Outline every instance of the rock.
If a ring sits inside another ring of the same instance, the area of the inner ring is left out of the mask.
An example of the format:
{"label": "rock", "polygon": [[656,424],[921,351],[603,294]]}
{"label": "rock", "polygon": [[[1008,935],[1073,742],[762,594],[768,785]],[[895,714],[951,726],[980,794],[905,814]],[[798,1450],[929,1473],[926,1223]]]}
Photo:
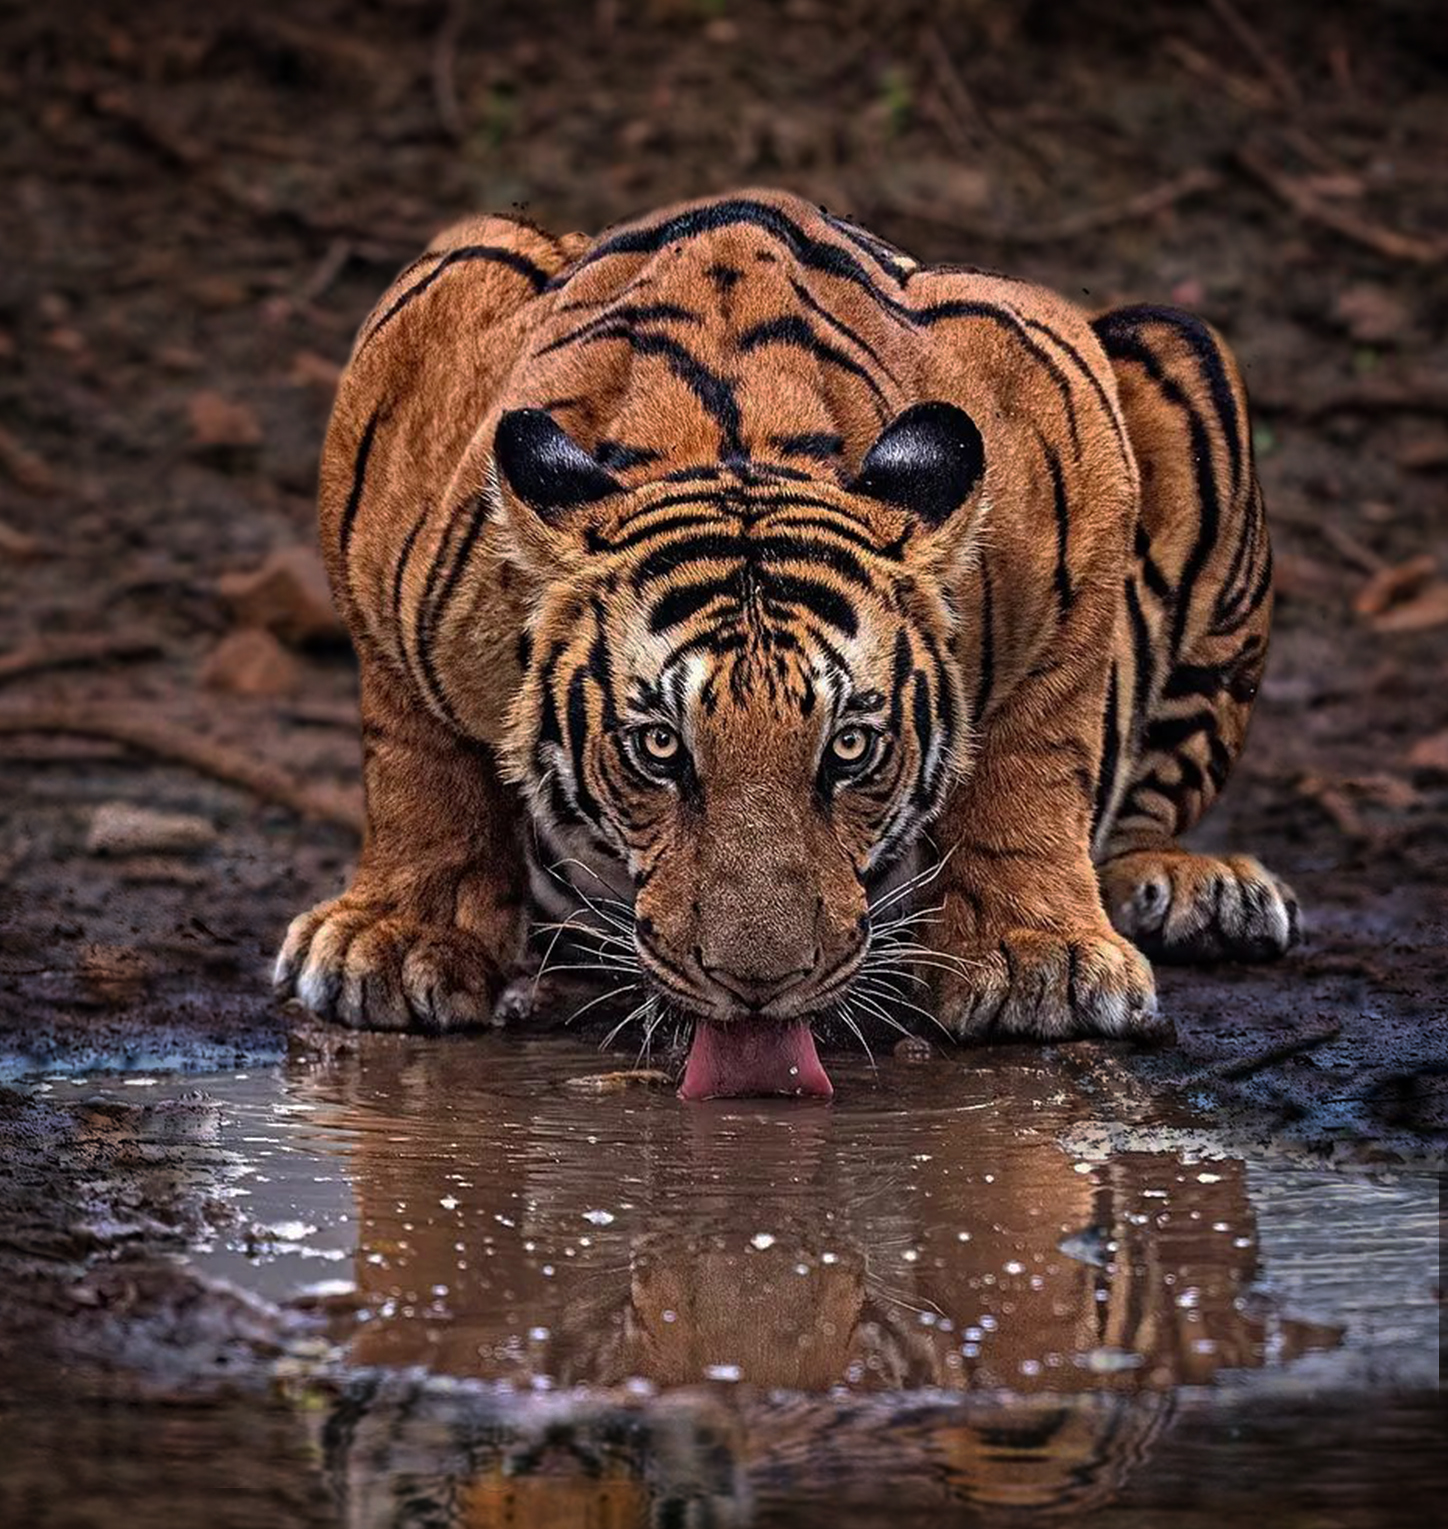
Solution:
{"label": "rock", "polygon": [[254,412],[246,405],[227,398],[214,390],[200,390],[192,396],[187,407],[193,445],[204,450],[233,451],[258,447],[262,441],[262,430]]}
{"label": "rock", "polygon": [[264,628],[289,643],[343,639],[347,630],[333,607],[327,578],[319,554],[310,547],[299,545],[276,551],[254,572],[225,575],[217,583],[218,592],[231,608],[239,624]]}
{"label": "rock", "polygon": [[298,662],[268,631],[254,627],[231,632],[212,652],[201,671],[201,683],[209,689],[242,696],[282,696],[294,694],[300,686],[301,672]]}
{"label": "rock", "polygon": [[124,802],[110,802],[98,807],[93,816],[87,840],[88,852],[99,855],[161,854],[194,852],[211,847],[217,840],[216,828],[208,821],[195,815],[164,813]]}

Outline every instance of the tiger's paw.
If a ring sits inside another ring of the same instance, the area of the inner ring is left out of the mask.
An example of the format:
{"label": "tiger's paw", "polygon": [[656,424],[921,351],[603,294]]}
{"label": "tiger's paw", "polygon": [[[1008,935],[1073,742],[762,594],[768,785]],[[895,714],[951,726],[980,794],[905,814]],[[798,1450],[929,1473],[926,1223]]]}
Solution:
{"label": "tiger's paw", "polygon": [[1183,962],[1226,960],[1259,961],[1280,957],[1301,939],[1298,903],[1290,888],[1252,857],[1198,855],[1170,846],[1161,849],[1130,852],[1106,861],[1098,870],[1103,899],[1114,927],[1158,961]]}
{"label": "tiger's paw", "polygon": [[1159,1013],[1150,965],[1139,951],[1112,932],[1008,930],[993,950],[984,950],[963,960],[960,971],[945,974],[938,990],[938,1015],[943,1025],[959,1039],[1018,1038],[1056,1041],[1092,1037],[1169,1039],[1172,1027]]}
{"label": "tiger's paw", "polygon": [[317,1017],[353,1028],[438,1032],[491,1024],[494,998],[502,984],[499,968],[478,939],[457,928],[422,924],[385,906],[346,895],[319,905],[292,921],[276,963],[274,982],[278,996],[297,999]]}

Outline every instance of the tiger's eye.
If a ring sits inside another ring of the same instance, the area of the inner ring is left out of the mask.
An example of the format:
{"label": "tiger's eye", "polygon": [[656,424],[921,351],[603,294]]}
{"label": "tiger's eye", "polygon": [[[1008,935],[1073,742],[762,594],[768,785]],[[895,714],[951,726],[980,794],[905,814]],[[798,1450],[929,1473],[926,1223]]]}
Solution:
{"label": "tiger's eye", "polygon": [[660,762],[668,762],[676,757],[681,746],[679,735],[671,728],[661,725],[647,727],[643,731],[643,743],[646,754],[651,758]]}
{"label": "tiger's eye", "polygon": [[857,764],[868,754],[870,744],[870,735],[866,729],[855,727],[848,727],[837,733],[832,740],[831,745],[832,754],[837,762],[845,764]]}

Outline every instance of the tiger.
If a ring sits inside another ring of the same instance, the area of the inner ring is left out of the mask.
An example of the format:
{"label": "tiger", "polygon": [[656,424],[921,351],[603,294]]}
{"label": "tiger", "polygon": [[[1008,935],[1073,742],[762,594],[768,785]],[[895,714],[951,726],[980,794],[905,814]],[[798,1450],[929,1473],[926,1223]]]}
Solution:
{"label": "tiger", "polygon": [[1249,854],[1198,854],[1179,842],[1218,796],[1241,749],[1265,664],[1272,608],[1271,553],[1243,380],[1223,339],[1189,311],[1121,306],[1093,317],[1047,289],[971,265],[922,264],[851,220],[784,191],[748,190],[686,202],[604,231],[555,237],[521,217],[481,216],[456,224],[404,269],[362,326],[339,386],[320,468],[319,529],[331,587],[358,654],[366,828],[351,886],[292,921],[275,966],[276,989],[320,1017],[353,1027],[446,1030],[516,1018],[546,920],[589,931],[599,974],[644,996],[635,1012],[650,1029],[667,1015],[691,1031],[681,1095],[831,1092],[813,1031],[829,1015],[896,1014],[907,1000],[958,1041],[1171,1037],[1151,962],[1273,959],[1299,940],[1298,902],[1288,886]]}

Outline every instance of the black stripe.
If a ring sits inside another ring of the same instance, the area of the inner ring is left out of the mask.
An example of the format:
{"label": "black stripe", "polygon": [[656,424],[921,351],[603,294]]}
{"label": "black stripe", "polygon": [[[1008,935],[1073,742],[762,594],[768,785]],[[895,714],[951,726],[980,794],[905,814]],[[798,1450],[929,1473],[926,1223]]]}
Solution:
{"label": "black stripe", "polygon": [[656,538],[677,531],[704,526],[717,527],[722,517],[719,512],[677,516],[637,530],[612,541],[590,527],[586,538],[588,550],[594,553],[615,553],[633,548]]}
{"label": "black stripe", "polygon": [[1133,457],[1119,410],[1114,407],[1106,392],[1103,382],[1094,369],[1089,366],[1079,350],[1060,333],[1038,320],[1022,316],[1022,321],[1029,331],[1047,336],[1061,348],[1089,386],[1109,424],[1123,458],[1129,462]]}
{"label": "black stripe", "polygon": [[655,333],[638,333],[625,326],[606,325],[582,342],[589,344],[621,339],[639,354],[664,358],[673,374],[691,390],[721,431],[721,457],[747,456],[740,434],[742,420],[733,383],[708,369],[683,344],[669,336]]}
{"label": "black stripe", "polygon": [[352,483],[339,528],[339,545],[344,568],[348,558],[350,545],[363,495],[368,464],[382,410],[380,404],[369,417],[355,455]]}
{"label": "black stripe", "polygon": [[919,750],[919,760],[916,781],[912,791],[912,800],[917,807],[927,807],[933,798],[936,783],[930,761],[930,752],[934,734],[934,719],[930,701],[930,687],[924,672],[916,668],[913,679],[912,713]]}
{"label": "black stripe", "polygon": [[813,313],[866,354],[881,370],[892,383],[898,383],[898,378],[874,346],[855,329],[823,306],[802,283],[792,277],[791,287],[796,297]]}
{"label": "black stripe", "polygon": [[1141,567],[1143,578],[1147,589],[1158,599],[1170,605],[1172,595],[1172,589],[1167,579],[1153,558],[1150,539],[1144,524],[1138,521],[1135,534],[1134,551]]}
{"label": "black stripe", "polygon": [[819,531],[830,535],[866,550],[874,556],[893,562],[900,562],[903,556],[904,539],[889,544],[881,544],[847,526],[838,523],[840,518],[837,514],[834,519],[809,516],[785,516],[772,521],[770,529],[803,529]]}
{"label": "black stripe", "polygon": [[651,465],[661,459],[662,453],[650,448],[631,446],[609,439],[602,439],[595,445],[593,456],[598,465],[612,472],[625,472],[635,468]]}
{"label": "black stripe", "polygon": [[447,574],[430,607],[423,613],[426,624],[425,635],[430,647],[445,613],[468,564],[473,548],[489,517],[492,504],[482,492],[471,497],[466,529],[452,560]]}
{"label": "black stripe", "polygon": [[1173,752],[1189,739],[1201,733],[1215,731],[1216,717],[1214,711],[1205,709],[1180,717],[1165,716],[1153,719],[1147,729],[1144,740],[1144,749],[1151,752]]}
{"label": "black stripe", "polygon": [[737,349],[744,354],[772,345],[785,345],[801,349],[822,363],[832,365],[864,381],[883,413],[885,395],[874,377],[861,365],[846,353],[822,340],[806,320],[796,315],[784,315],[757,324],[738,337]]}
{"label": "black stripe", "polygon": [[537,682],[541,689],[542,708],[538,737],[539,744],[563,745],[563,736],[553,686],[557,665],[567,646],[564,641],[556,641],[551,647],[538,676]]}
{"label": "black stripe", "polygon": [[1128,577],[1123,585],[1132,634],[1135,674],[1132,706],[1133,734],[1141,721],[1149,704],[1154,678],[1153,652],[1149,628],[1145,618],[1135,580]]}
{"label": "black stripe", "polygon": [[795,221],[776,208],[750,199],[730,198],[697,207],[644,227],[624,230],[599,243],[552,283],[559,286],[598,260],[621,254],[652,254],[672,244],[732,226],[751,225],[786,246],[800,265],[855,284],[874,297],[888,312],[904,317],[909,311],[874,281],[855,256],[841,246],[808,236]]}
{"label": "black stripe", "polygon": [[1055,584],[1060,614],[1063,619],[1075,600],[1068,562],[1069,548],[1070,513],[1060,461],[1055,449],[1038,433],[1038,439],[1046,460],[1053,487],[1053,498],[1057,537]]}
{"label": "black stripe", "polygon": [[1236,397],[1224,364],[1221,345],[1208,326],[1194,315],[1183,310],[1145,305],[1138,305],[1103,314],[1093,325],[1098,334],[1128,330],[1134,335],[1145,325],[1155,323],[1171,329],[1190,349],[1204,376],[1230,457],[1233,496],[1241,493],[1243,485],[1243,448],[1242,425]]}
{"label": "black stripe", "polygon": [[637,566],[632,576],[633,588],[640,590],[650,582],[673,573],[695,562],[740,559],[753,566],[784,561],[812,563],[826,567],[864,588],[872,588],[872,582],[866,570],[854,556],[840,548],[792,537],[766,535],[756,538],[719,532],[672,541],[648,554]]}
{"label": "black stripe", "polygon": [[982,554],[979,568],[981,583],[980,636],[979,670],[972,722],[978,724],[984,717],[989,703],[994,682],[993,590],[989,569]]}
{"label": "black stripe", "polygon": [[585,779],[585,748],[588,732],[588,720],[585,687],[588,672],[587,665],[581,665],[574,670],[569,682],[566,711],[572,769],[573,798],[578,811],[597,826],[602,826],[601,810]]}
{"label": "black stripe", "polygon": [[1078,419],[1071,385],[1058,362],[1032,338],[1027,326],[1012,310],[978,300],[954,299],[934,304],[915,313],[914,317],[919,324],[929,326],[952,319],[981,318],[996,325],[1014,336],[1048,373],[1060,394],[1074,453],[1079,457],[1081,448]]}
{"label": "black stripe", "polygon": [[476,261],[484,261],[502,265],[525,277],[531,284],[535,293],[541,292],[549,280],[548,273],[531,260],[515,251],[496,246],[479,245],[462,247],[448,252],[427,275],[401,295],[373,325],[363,340],[359,350],[371,343],[382,329],[404,308],[422,294],[443,274],[457,264]]}
{"label": "black stripe", "polygon": [[789,435],[775,435],[770,438],[770,444],[784,455],[804,457],[819,460],[827,459],[841,454],[844,446],[843,438],[837,434],[817,432]]}
{"label": "black stripe", "polygon": [[726,579],[684,586],[671,590],[656,603],[650,613],[650,632],[660,633],[693,617],[716,599],[724,598],[738,603],[741,597],[738,575]]}
{"label": "black stripe", "polygon": [[783,561],[813,563],[827,567],[840,576],[865,589],[873,589],[873,581],[865,568],[854,555],[841,548],[785,535],[765,534],[754,539],[755,557],[767,564]]}
{"label": "black stripe", "polygon": [[402,636],[403,625],[401,617],[402,590],[406,571],[412,550],[427,518],[428,511],[425,507],[404,540],[400,550],[391,585],[391,610],[394,627],[398,635],[398,649],[405,669],[411,676],[412,668],[405,641]]}
{"label": "black stripe", "polygon": [[622,304],[606,311],[547,344],[535,352],[535,357],[541,358],[575,343],[584,341],[604,327],[610,326],[629,328],[639,324],[671,321],[696,324],[702,323],[701,314],[671,302],[643,305]]}
{"label": "black stripe", "polygon": [[1119,714],[1119,676],[1117,666],[1113,661],[1103,721],[1103,744],[1092,815],[1091,830],[1094,839],[1114,792],[1120,759]]}
{"label": "black stripe", "polygon": [[849,220],[825,213],[825,222],[834,230],[869,255],[871,259],[902,286],[906,284],[910,271],[900,269],[900,264],[905,258],[902,253],[874,234]]}
{"label": "black stripe", "polygon": [[635,590],[641,590],[649,583],[661,577],[670,575],[691,563],[749,558],[753,544],[742,536],[720,532],[681,538],[651,552],[635,568],[631,581]]}
{"label": "black stripe", "polygon": [[811,579],[770,570],[759,577],[759,591],[767,607],[773,603],[785,602],[804,607],[823,621],[850,636],[858,632],[858,616],[850,602],[830,586]]}
{"label": "black stripe", "polygon": [[1199,507],[1198,533],[1185,564],[1173,598],[1171,646],[1172,658],[1179,652],[1197,582],[1217,542],[1221,513],[1212,454],[1212,436],[1199,412],[1177,382],[1165,374],[1156,355],[1133,332],[1105,325],[1099,330],[1108,355],[1114,360],[1128,360],[1140,365],[1165,399],[1184,414],[1191,439],[1191,454]]}

